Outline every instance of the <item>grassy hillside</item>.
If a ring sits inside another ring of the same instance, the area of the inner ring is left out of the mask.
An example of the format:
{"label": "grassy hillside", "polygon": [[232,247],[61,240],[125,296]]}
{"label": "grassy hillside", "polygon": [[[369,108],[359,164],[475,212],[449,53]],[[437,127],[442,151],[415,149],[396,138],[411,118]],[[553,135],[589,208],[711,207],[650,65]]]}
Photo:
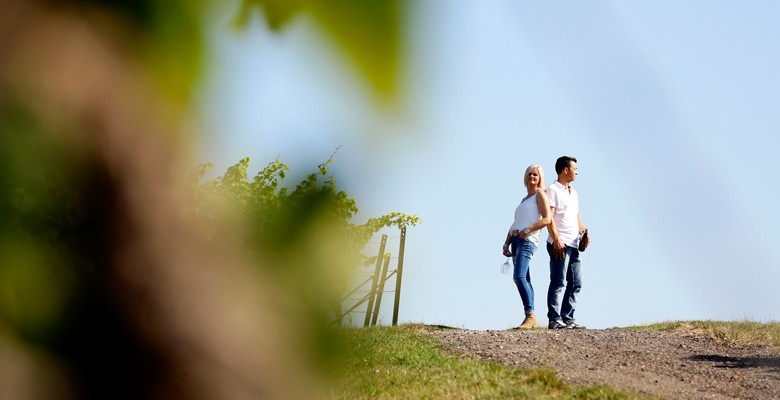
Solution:
{"label": "grassy hillside", "polygon": [[647,330],[685,330],[698,332],[723,342],[737,344],[765,344],[773,346],[780,350],[780,322],[763,323],[748,321],[731,322],[709,321],[679,321],[677,322],[668,322],[660,323],[644,326],[632,327],[626,329]]}
{"label": "grassy hillside", "polygon": [[462,358],[447,354],[435,340],[422,334],[423,327],[418,325],[406,325],[397,327],[352,328],[346,330],[346,339],[349,350],[340,364],[343,368],[336,372],[337,378],[331,393],[331,399],[637,399],[641,397],[620,392],[605,386],[570,387],[561,382],[552,370],[542,369],[516,369],[493,363]]}
{"label": "grassy hillside", "polygon": [[[418,325],[406,325],[397,327],[351,328],[344,331],[347,349],[334,372],[333,386],[330,395],[330,399],[638,399],[642,397],[603,386],[569,387],[557,378],[554,371],[546,369],[519,369],[488,362],[455,356],[444,351],[441,344],[423,332],[427,329],[447,329]],[[667,322],[643,326],[624,328],[634,330],[685,330],[699,333],[723,342],[738,344],[765,344],[780,349],[780,323],[697,321]]]}

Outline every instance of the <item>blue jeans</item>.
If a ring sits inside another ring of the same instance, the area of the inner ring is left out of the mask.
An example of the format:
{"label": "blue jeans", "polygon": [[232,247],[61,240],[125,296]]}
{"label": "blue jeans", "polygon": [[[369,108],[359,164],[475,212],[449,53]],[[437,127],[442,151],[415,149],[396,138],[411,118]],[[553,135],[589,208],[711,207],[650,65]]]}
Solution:
{"label": "blue jeans", "polygon": [[534,310],[534,291],[531,283],[530,268],[530,261],[533,254],[538,247],[531,241],[516,236],[512,238],[512,249],[514,265],[513,279],[516,285],[524,306],[525,315],[530,315]]}
{"label": "blue jeans", "polygon": [[[577,296],[581,288],[581,278],[579,253],[578,249],[569,246],[565,246],[564,251],[565,257],[562,259],[555,259],[553,252],[553,245],[547,242],[547,250],[550,257],[550,283],[547,297],[548,313],[547,315],[550,322],[560,320],[567,324],[574,322],[574,314],[577,300]],[[561,291],[565,288],[562,304],[560,302]]]}

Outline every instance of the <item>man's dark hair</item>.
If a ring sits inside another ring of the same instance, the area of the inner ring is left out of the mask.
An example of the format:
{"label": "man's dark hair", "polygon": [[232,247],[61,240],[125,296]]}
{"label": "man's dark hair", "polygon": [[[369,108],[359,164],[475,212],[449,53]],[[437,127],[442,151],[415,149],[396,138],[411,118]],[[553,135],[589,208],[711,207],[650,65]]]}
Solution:
{"label": "man's dark hair", "polygon": [[558,174],[562,173],[565,168],[569,167],[572,161],[576,163],[577,161],[578,160],[574,157],[566,156],[560,156],[556,161],[555,166],[555,170],[557,174]]}

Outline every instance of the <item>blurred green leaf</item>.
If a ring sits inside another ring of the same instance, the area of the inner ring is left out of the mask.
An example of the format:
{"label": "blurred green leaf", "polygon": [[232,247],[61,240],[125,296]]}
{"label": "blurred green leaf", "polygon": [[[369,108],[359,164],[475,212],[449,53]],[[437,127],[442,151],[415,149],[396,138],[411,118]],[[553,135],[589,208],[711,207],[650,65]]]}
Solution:
{"label": "blurred green leaf", "polygon": [[336,40],[344,49],[349,57],[353,60],[375,89],[382,95],[392,95],[397,89],[402,44],[401,29],[403,2],[399,0],[321,0],[310,2],[312,14]]}
{"label": "blurred green leaf", "polygon": [[356,66],[375,92],[387,100],[397,94],[403,51],[402,23],[405,10],[405,0],[245,0],[237,18],[238,26],[247,26],[252,9],[257,8],[261,9],[268,25],[275,30],[279,30],[297,14],[306,13],[314,18],[345,52],[347,56]]}
{"label": "blurred green leaf", "polygon": [[12,327],[20,336],[37,341],[42,341],[54,333],[63,316],[63,310],[67,307],[75,282],[75,277],[64,262],[60,261],[62,254],[58,254],[54,249],[33,239],[15,235],[0,238],[0,319]]}
{"label": "blurred green leaf", "polygon": [[270,28],[274,30],[279,30],[297,14],[302,11],[308,0],[244,0],[235,22],[239,28],[244,28],[248,25],[253,9],[257,8],[261,9]]}
{"label": "blurred green leaf", "polygon": [[152,23],[144,33],[144,40],[146,59],[151,76],[167,95],[182,106],[187,106],[191,98],[195,83],[203,69],[203,42],[201,22],[202,3],[198,0],[194,1],[177,0],[173,1],[160,1],[152,2]]}

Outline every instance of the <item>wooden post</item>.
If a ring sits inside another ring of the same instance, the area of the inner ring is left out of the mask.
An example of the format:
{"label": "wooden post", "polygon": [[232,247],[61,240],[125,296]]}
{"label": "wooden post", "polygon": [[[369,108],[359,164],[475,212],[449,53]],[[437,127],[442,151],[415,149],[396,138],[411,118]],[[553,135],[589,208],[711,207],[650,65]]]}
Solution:
{"label": "wooden post", "polygon": [[376,325],[381,302],[384,290],[385,282],[387,278],[387,273],[390,261],[390,255],[386,254],[382,270],[382,273],[379,281],[379,285],[376,297],[376,301],[374,305],[374,311],[371,324],[372,326]]}
{"label": "wooden post", "polygon": [[397,325],[400,299],[401,288],[403,268],[404,252],[405,248],[406,228],[404,225],[401,229],[401,234],[399,248],[398,264],[397,268],[396,281],[395,294],[393,315],[392,322],[393,326]]}
{"label": "wooden post", "polygon": [[381,264],[384,257],[385,247],[387,239],[387,235],[382,235],[380,246],[377,257],[374,274],[373,275],[373,280],[370,292],[368,294],[368,304],[364,321],[364,327],[368,327],[371,320],[371,314],[373,309],[374,299],[376,293]]}

